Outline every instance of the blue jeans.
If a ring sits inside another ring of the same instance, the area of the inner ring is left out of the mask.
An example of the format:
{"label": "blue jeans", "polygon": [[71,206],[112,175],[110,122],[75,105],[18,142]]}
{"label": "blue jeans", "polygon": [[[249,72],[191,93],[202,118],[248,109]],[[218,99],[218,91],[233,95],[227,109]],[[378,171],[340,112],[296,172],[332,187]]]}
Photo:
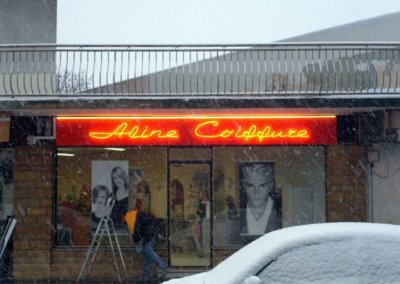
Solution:
{"label": "blue jeans", "polygon": [[144,259],[143,278],[144,280],[148,280],[150,276],[152,267],[152,263],[155,262],[159,269],[162,270],[166,270],[168,267],[167,263],[164,262],[160,257],[154,250],[154,248],[156,244],[156,239],[154,238],[148,242],[144,244]]}

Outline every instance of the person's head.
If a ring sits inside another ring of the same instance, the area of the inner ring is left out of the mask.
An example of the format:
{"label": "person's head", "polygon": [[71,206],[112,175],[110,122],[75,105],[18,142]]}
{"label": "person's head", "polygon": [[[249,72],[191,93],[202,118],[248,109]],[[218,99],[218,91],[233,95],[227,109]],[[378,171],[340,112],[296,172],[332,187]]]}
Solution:
{"label": "person's head", "polygon": [[195,171],[192,176],[192,182],[193,188],[199,192],[203,191],[204,190],[208,190],[209,188],[209,175],[207,172],[199,171]]}
{"label": "person's head", "polygon": [[200,199],[204,201],[207,201],[208,199],[208,191],[209,190],[205,189],[201,191],[200,194]]}
{"label": "person's head", "polygon": [[171,187],[176,190],[178,191],[183,189],[183,185],[180,180],[176,179],[173,179],[171,182]]}
{"label": "person's head", "polygon": [[106,205],[107,200],[109,196],[109,191],[107,187],[103,185],[96,185],[93,189],[93,204]]}
{"label": "person's head", "polygon": [[111,174],[112,184],[114,192],[119,188],[122,188],[128,190],[128,179],[125,170],[118,166],[113,168]]}
{"label": "person's head", "polygon": [[234,199],[232,195],[227,195],[225,198],[226,205],[227,203],[228,205],[234,203]]}
{"label": "person's head", "polygon": [[150,188],[149,184],[145,181],[142,181],[138,183],[136,187],[136,194],[149,194],[150,192]]}
{"label": "person's head", "polygon": [[247,165],[246,165],[241,168],[241,179],[240,184],[242,189],[246,195],[249,207],[257,208],[265,205],[269,195],[271,193],[274,191],[274,175],[273,168],[272,164],[262,163],[252,163]]}
{"label": "person's head", "polygon": [[135,206],[134,205],[134,210],[143,211],[144,209],[144,205],[141,199],[136,199]]}

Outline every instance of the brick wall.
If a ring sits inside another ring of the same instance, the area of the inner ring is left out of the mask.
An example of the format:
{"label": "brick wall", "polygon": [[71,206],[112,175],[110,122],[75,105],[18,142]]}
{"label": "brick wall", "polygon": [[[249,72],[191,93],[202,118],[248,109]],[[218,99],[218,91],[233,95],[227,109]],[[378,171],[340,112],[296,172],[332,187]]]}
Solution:
{"label": "brick wall", "polygon": [[28,147],[15,147],[15,154],[14,183],[14,214],[18,221],[14,237],[13,262],[15,279],[48,279],[50,276],[50,267],[51,259],[50,252],[52,244],[53,184],[53,152],[51,148]]}
{"label": "brick wall", "polygon": [[326,197],[327,211],[327,222],[344,221],[367,221],[367,187],[367,177],[365,171],[365,165],[367,165],[367,155],[365,147],[358,146],[336,145],[337,146],[328,147],[326,159],[327,169],[327,193]]}
{"label": "brick wall", "polygon": [[[75,281],[78,276],[86,255],[87,253],[87,248],[82,249],[53,249],[52,254],[52,261],[51,268],[52,272],[51,279],[70,280]],[[89,279],[117,280],[117,276],[111,251],[99,250],[92,268]],[[123,256],[128,275],[128,279],[139,279],[142,274],[143,255],[139,256],[135,255],[132,249],[122,249]],[[121,276],[124,275],[119,256],[117,256]]]}
{"label": "brick wall", "polygon": [[238,248],[240,247],[236,248],[222,249],[223,248],[214,249],[213,254],[213,265],[214,267],[223,261],[241,248]]}

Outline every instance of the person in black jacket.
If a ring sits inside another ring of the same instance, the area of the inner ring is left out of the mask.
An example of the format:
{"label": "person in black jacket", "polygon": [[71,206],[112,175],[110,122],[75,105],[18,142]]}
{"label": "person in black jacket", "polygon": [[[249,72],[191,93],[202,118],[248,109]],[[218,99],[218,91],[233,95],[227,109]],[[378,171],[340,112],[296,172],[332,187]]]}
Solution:
{"label": "person in black jacket", "polygon": [[143,280],[147,281],[150,277],[153,261],[161,271],[161,278],[164,278],[166,275],[168,266],[155,251],[154,248],[156,245],[158,239],[166,239],[159,234],[159,228],[158,223],[155,217],[149,213],[145,212],[143,209],[143,204],[141,200],[137,198],[135,208],[138,211],[135,223],[135,227],[133,235],[133,240],[137,247],[141,240],[143,240],[144,259],[143,276]]}

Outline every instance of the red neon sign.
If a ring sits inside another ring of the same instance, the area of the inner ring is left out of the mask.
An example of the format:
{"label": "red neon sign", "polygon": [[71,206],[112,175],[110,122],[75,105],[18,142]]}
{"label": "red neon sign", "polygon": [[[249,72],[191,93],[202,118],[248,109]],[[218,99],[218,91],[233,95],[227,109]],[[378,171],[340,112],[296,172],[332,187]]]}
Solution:
{"label": "red neon sign", "polygon": [[57,117],[56,128],[56,146],[119,146],[148,145],[157,146],[186,146],[231,145],[316,145],[337,144],[337,136],[336,117],[332,115],[275,115],[271,116],[253,115],[179,115],[175,116],[109,117]]}

